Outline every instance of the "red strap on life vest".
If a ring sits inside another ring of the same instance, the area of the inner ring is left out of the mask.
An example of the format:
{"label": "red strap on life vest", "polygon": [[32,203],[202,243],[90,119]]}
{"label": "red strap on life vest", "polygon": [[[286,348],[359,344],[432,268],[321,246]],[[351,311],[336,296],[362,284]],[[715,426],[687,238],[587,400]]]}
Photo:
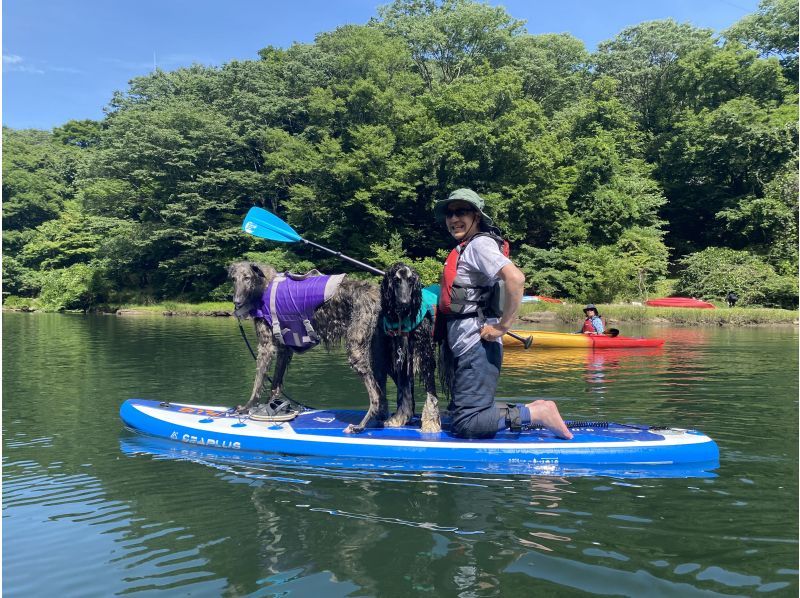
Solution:
{"label": "red strap on life vest", "polygon": [[498,241],[501,251],[505,257],[509,257],[510,253],[510,246],[507,240],[504,239],[500,240],[497,236],[487,233],[478,233],[469,240],[462,243],[453,249],[445,260],[444,267],[440,283],[441,291],[437,308],[437,316],[441,314],[444,315],[451,313],[452,287],[456,279],[457,273],[458,260],[469,242],[480,236],[489,236]]}

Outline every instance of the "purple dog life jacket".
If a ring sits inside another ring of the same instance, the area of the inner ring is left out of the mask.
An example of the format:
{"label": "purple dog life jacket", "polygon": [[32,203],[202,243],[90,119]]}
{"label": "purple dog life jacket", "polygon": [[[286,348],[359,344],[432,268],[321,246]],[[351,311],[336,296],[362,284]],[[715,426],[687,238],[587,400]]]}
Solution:
{"label": "purple dog life jacket", "polygon": [[345,275],[320,275],[317,271],[313,270],[305,275],[297,275],[286,272],[274,277],[263,294],[261,305],[250,312],[250,316],[265,318],[271,327],[275,338],[297,353],[303,352],[319,344],[320,340],[313,327],[314,311],[334,294]]}

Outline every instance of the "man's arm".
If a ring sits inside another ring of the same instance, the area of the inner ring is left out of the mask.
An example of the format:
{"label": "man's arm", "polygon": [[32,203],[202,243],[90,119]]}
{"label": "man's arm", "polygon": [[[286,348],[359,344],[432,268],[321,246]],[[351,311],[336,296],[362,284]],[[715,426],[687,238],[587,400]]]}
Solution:
{"label": "man's arm", "polygon": [[510,329],[511,325],[515,319],[522,300],[524,290],[525,278],[524,274],[512,263],[508,263],[500,270],[497,275],[505,284],[505,303],[503,309],[503,316],[498,324],[485,324],[481,330],[481,338],[491,341],[501,337]]}

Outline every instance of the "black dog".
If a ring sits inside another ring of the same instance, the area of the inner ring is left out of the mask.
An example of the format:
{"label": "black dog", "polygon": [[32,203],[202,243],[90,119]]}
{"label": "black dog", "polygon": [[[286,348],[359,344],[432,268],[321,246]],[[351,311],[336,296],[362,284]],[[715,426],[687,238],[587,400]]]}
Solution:
{"label": "black dog", "polygon": [[727,294],[726,299],[725,299],[729,308],[730,308],[734,307],[739,298],[737,294],[732,291]]}
{"label": "black dog", "polygon": [[432,313],[420,314],[423,303],[422,286],[418,274],[410,267],[402,263],[394,263],[385,274],[381,283],[381,316],[379,324],[385,334],[384,345],[384,357],[387,371],[397,386],[397,411],[384,425],[393,427],[406,425],[414,416],[414,380],[416,372],[426,391],[426,402],[422,413],[421,428],[423,432],[437,432],[441,430],[435,382],[435,367]]}

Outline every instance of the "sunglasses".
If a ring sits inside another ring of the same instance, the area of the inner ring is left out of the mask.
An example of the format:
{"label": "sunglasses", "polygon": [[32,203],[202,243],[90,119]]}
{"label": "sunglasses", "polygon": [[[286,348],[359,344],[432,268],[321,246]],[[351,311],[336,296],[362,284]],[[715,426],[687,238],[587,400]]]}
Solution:
{"label": "sunglasses", "polygon": [[453,210],[447,209],[444,213],[446,218],[459,217],[459,218],[471,213],[473,213],[477,210],[470,208],[460,208]]}

